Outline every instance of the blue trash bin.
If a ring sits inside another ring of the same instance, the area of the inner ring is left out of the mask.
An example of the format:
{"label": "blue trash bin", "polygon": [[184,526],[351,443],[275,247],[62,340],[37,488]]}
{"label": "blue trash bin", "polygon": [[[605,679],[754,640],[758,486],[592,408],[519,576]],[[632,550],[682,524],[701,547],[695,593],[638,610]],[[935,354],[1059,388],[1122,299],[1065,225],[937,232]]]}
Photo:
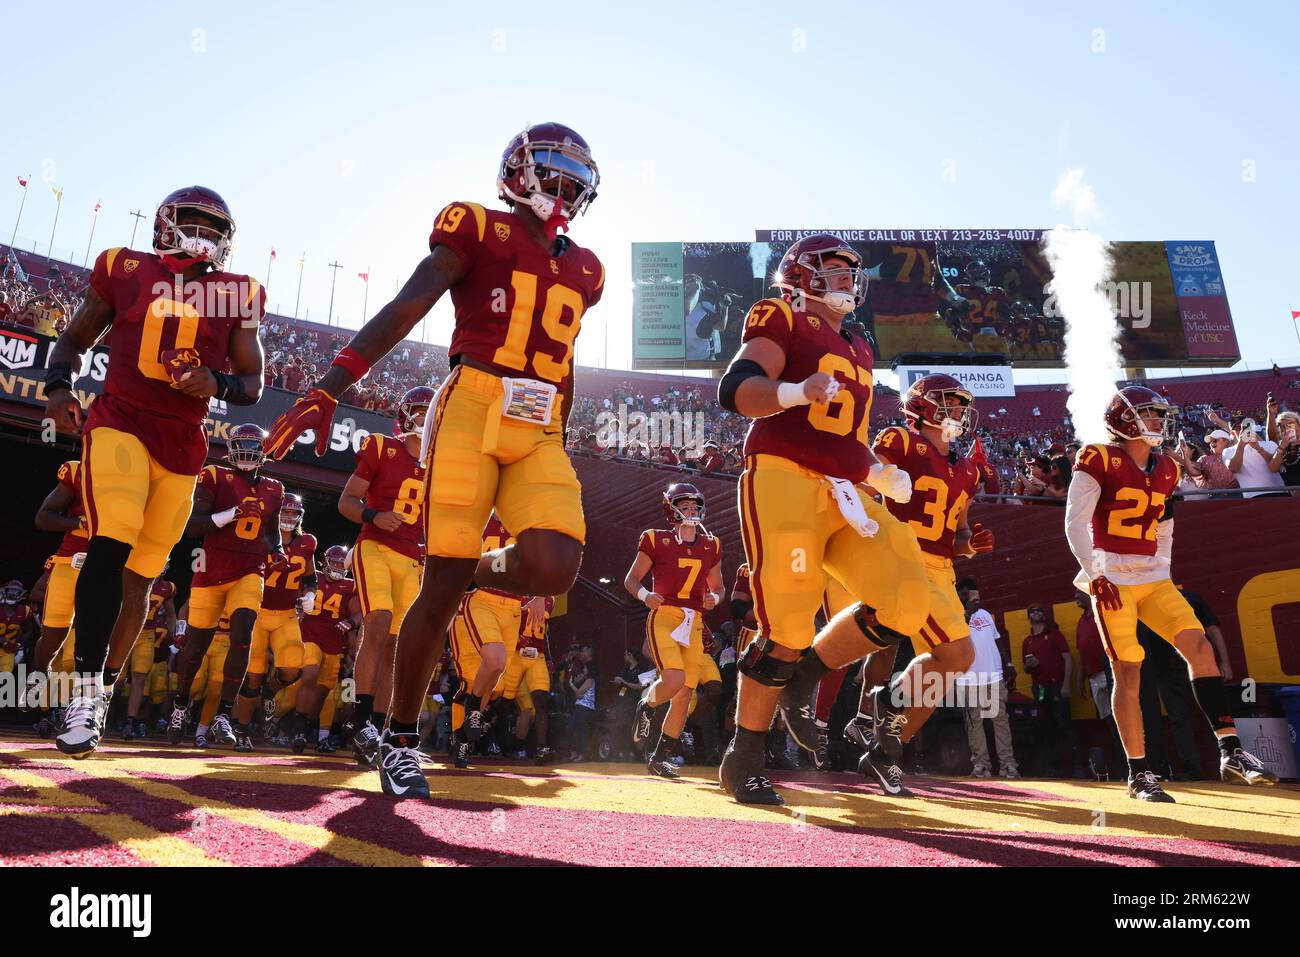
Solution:
{"label": "blue trash bin", "polygon": [[1300,769],[1300,686],[1291,686],[1278,690],[1275,696],[1280,701],[1286,718],[1290,727],[1290,739],[1296,760],[1297,768]]}

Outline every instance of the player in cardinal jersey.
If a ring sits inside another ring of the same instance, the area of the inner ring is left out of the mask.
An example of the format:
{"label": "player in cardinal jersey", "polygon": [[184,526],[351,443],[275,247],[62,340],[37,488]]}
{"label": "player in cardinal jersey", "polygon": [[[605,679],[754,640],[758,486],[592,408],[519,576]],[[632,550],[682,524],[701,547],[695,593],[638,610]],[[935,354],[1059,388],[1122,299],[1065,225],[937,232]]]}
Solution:
{"label": "player in cardinal jersey", "polygon": [[63,649],[68,631],[72,623],[76,585],[88,544],[87,521],[81,499],[80,476],[81,462],[72,459],[59,466],[57,483],[42,503],[35,517],[35,525],[39,530],[63,532],[63,537],[58,548],[48,561],[48,577],[45,585],[40,636],[28,669],[29,688],[41,680],[38,676],[44,673],[62,648],[64,661],[71,658],[71,648]]}
{"label": "player in cardinal jersey", "polygon": [[[275,553],[267,555],[261,603],[252,633],[247,670],[235,709],[235,720],[246,727],[251,722],[256,698],[261,695],[264,714],[268,723],[274,721],[275,697],[279,690],[299,680],[303,658],[303,647],[298,614],[299,604],[307,614],[312,607],[316,585],[316,536],[303,532],[304,506],[300,495],[286,494],[280,509],[279,523],[283,560]],[[268,652],[274,658],[275,668],[268,680]]]}
{"label": "player in cardinal jersey", "polygon": [[[886,501],[890,513],[911,527],[920,545],[929,584],[930,610],[923,624],[909,636],[918,654],[888,687],[864,685],[859,713],[871,716],[870,727],[846,728],[844,736],[858,743],[874,736],[874,742],[859,762],[859,769],[890,795],[906,793],[897,761],[906,742],[915,737],[934,709],[919,699],[931,675],[941,675],[947,692],[975,658],[963,606],[956,593],[953,558],[991,551],[994,546],[993,533],[979,525],[968,525],[969,508],[980,481],[979,469],[950,444],[973,431],[977,420],[972,395],[956,378],[943,374],[932,374],[916,380],[902,398],[902,409],[910,428],[889,427],[877,435],[872,449],[878,461],[895,465],[910,475],[913,492],[909,502]],[[886,657],[891,672],[896,648],[875,653]]]}
{"label": "player in cardinal jersey", "polygon": [[[462,683],[452,702],[453,751],[456,768],[467,768],[469,759],[486,726],[484,706],[500,683],[508,662],[515,655],[528,597],[484,585],[465,595],[451,624],[450,637],[453,659]],[[494,514],[481,535],[482,554],[496,554],[513,544],[514,538]]]}
{"label": "player in cardinal jersey", "polygon": [[[573,346],[583,317],[602,297],[605,270],[595,255],[556,233],[594,200],[599,178],[589,147],[575,131],[554,122],[529,127],[511,140],[503,153],[497,181],[499,196],[512,209],[503,212],[467,202],[453,202],[437,214],[427,256],[399,295],[364,326],[314,388],[274,424],[267,448],[281,458],[305,429],[316,429],[318,454],[324,452],[337,397],[404,337],[448,290],[457,316],[448,355],[453,370],[441,386],[425,432],[424,455],[429,470],[424,503],[428,554],[420,597],[409,611],[397,645],[394,694],[389,709],[389,745],[405,750],[401,762],[387,762],[404,795],[425,796],[419,764],[417,724],[428,683],[460,599],[471,582],[525,595],[553,596],[566,592],[576,578],[585,539],[580,487],[563,445],[564,427],[571,407]],[[481,531],[494,509],[518,538],[502,554],[479,557]]]}
{"label": "player in cardinal jersey", "polygon": [[1219,742],[1221,779],[1271,785],[1278,779],[1252,755],[1242,749],[1213,649],[1190,605],[1170,579],[1173,529],[1173,495],[1180,481],[1180,468],[1159,446],[1172,438],[1176,411],[1160,394],[1142,386],[1121,388],[1106,407],[1105,421],[1112,443],[1084,445],[1077,454],[1066,504],[1065,529],[1069,545],[1081,567],[1075,586],[1091,595],[1095,615],[1114,674],[1112,709],[1129,764],[1128,796],[1147,801],[1174,803],[1147,764],[1139,694],[1141,664],[1145,656],[1136,634],[1139,621],[1170,643],[1187,662],[1194,696]]}
{"label": "player in cardinal jersey", "polygon": [[[917,631],[927,616],[930,592],[913,532],[857,486],[864,481],[890,498],[905,501],[911,494],[910,479],[895,466],[878,463],[871,452],[868,432],[873,379],[870,347],[841,329],[844,317],[864,300],[867,280],[859,254],[838,238],[821,233],[795,242],[783,257],[775,282],[784,297],[761,300],[750,309],[741,349],[718,386],[721,407],[753,419],[744,444],[745,470],[739,485],[739,510],[759,633],[739,661],[737,730],[719,770],[722,786],[742,803],[783,803],[763,773],[765,737],[778,706],[800,745],[811,751],[817,747],[811,696],[822,675]],[[839,581],[856,603],[814,638],[816,613],[822,602],[827,574]]]}
{"label": "player in cardinal jersey", "polygon": [[[65,753],[84,757],[97,747],[112,686],[145,619],[150,588],[185,529],[196,481],[207,455],[206,418],[211,397],[235,405],[255,404],[263,388],[263,356],[257,333],[266,295],[260,284],[246,276],[223,272],[236,226],[225,202],[213,190],[195,186],[175,191],[164,199],[155,216],[152,253],[115,247],[98,255],[85,300],[50,353],[45,381],[46,415],[62,433],[82,431],[81,480],[89,543],[76,589],[78,673],[100,675],[97,685],[71,704],[58,746]],[[86,415],[73,385],[86,354],[101,338],[111,353],[103,390]]]}
{"label": "player in cardinal jersey", "polygon": [[357,464],[339,499],[339,513],[362,526],[353,551],[353,567],[363,615],[362,642],[355,665],[356,706],[353,718],[353,754],[360,765],[373,767],[391,693],[396,639],[404,617],[420,591],[425,532],[422,514],[426,473],[420,459],[420,437],[434,392],[426,386],[409,389],[398,404],[393,437],[371,434],[365,438],[356,456]]}
{"label": "player in cardinal jersey", "polygon": [[[302,753],[306,746],[308,730],[320,719],[323,706],[338,682],[340,664],[349,636],[360,622],[362,609],[356,581],[347,577],[349,561],[347,550],[339,544],[328,548],[323,556],[324,575],[309,611],[305,610],[302,622],[304,649],[302,678],[298,689],[291,732],[293,753]],[[327,754],[333,751],[333,746],[322,747],[320,742],[328,742],[329,723],[324,723],[318,732],[317,750]]]}
{"label": "player in cardinal jersey", "polygon": [[994,350],[1002,345],[996,341],[1001,337],[1005,325],[1009,318],[1010,298],[1001,287],[991,285],[989,267],[982,261],[977,260],[968,264],[964,272],[965,282],[955,286],[955,292],[966,300],[966,305],[956,337],[974,352],[978,337],[985,337],[984,342],[991,344],[987,347]]}
{"label": "player in cardinal jersey", "polygon": [[276,566],[286,565],[278,521],[285,491],[280,481],[258,474],[266,458],[262,448],[263,429],[248,422],[231,430],[226,458],[231,467],[211,464],[202,471],[187,529],[188,535],[203,536],[202,564],[193,577],[189,600],[188,639],[177,666],[179,689],[167,730],[172,743],[179,743],[191,678],[196,672],[220,619],[230,619],[230,647],[224,663],[225,681],[217,714],[211,723],[211,741],[244,752],[253,750],[246,723],[238,720],[232,728],[231,717],[236,695],[244,685],[252,634],[263,595],[263,571],[269,551]]}
{"label": "player in cardinal jersey", "polygon": [[965,309],[965,302],[950,286],[939,265],[936,242],[906,240],[899,242],[877,242],[868,244],[865,275],[870,281],[865,301],[871,312],[876,340],[885,354],[892,354],[918,347],[917,342],[928,343],[927,348],[950,348],[954,343],[949,330],[938,320],[941,309]]}
{"label": "player in cardinal jersey", "polygon": [[0,590],[0,674],[13,672],[15,657],[29,628],[33,625],[31,610],[26,603],[26,590],[20,581],[10,580]]}
{"label": "player in cardinal jersey", "polygon": [[[680,747],[680,737],[690,709],[691,698],[700,677],[701,660],[704,655],[703,616],[724,598],[721,565],[721,542],[703,528],[705,498],[694,485],[673,482],[663,494],[663,507],[669,528],[645,530],[640,536],[637,555],[625,576],[624,586],[628,593],[651,609],[646,624],[647,644],[659,675],[643,695],[634,718],[633,743],[643,746],[653,744],[646,762],[649,773],[674,779],[680,776],[672,759]],[[662,726],[657,741],[649,742],[654,727]],[[650,591],[642,583],[648,572],[653,577]]]}
{"label": "player in cardinal jersey", "polygon": [[166,640],[169,644],[175,629],[176,617],[174,598],[176,591],[174,584],[160,577],[153,584],[149,598],[149,609],[145,624],[130,653],[131,686],[123,737],[129,740],[145,735],[149,721],[140,719],[140,713],[156,662],[160,643]]}
{"label": "player in cardinal jersey", "polygon": [[516,703],[520,717],[516,732],[519,752],[523,750],[529,727],[529,714],[536,732],[534,757],[536,764],[543,765],[553,758],[554,752],[548,745],[551,679],[547,656],[548,619],[555,606],[555,598],[548,596],[532,599],[524,604],[519,635],[515,651],[510,657],[500,683],[502,699]]}

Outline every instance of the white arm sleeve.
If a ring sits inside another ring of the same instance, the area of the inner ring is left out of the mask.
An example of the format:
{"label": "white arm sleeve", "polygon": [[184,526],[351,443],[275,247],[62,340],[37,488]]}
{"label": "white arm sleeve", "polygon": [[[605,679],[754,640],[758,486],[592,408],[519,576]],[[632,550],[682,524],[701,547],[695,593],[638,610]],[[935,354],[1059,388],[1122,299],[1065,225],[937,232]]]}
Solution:
{"label": "white arm sleeve", "polygon": [[1157,547],[1156,556],[1158,560],[1166,566],[1171,565],[1174,521],[1173,518],[1157,523]]}
{"label": "white arm sleeve", "polygon": [[1089,526],[1101,494],[1101,487],[1093,477],[1085,472],[1079,471],[1074,474],[1068,489],[1065,519],[1065,530],[1068,543],[1084,574],[1090,580],[1103,572],[1099,556],[1093,548]]}

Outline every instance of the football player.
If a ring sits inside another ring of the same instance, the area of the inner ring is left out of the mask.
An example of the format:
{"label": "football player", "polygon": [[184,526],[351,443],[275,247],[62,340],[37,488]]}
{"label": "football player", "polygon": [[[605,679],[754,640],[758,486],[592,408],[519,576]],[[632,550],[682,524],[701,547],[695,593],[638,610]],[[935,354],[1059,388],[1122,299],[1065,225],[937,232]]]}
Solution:
{"label": "football player", "polygon": [[[918,654],[888,686],[864,683],[859,713],[872,716],[869,725],[854,718],[844,735],[858,744],[869,744],[858,768],[890,795],[906,794],[897,760],[937,705],[920,697],[935,675],[941,676],[946,698],[953,690],[956,678],[969,668],[975,657],[963,606],[957,595],[953,559],[993,550],[994,534],[977,523],[972,528],[967,519],[980,479],[978,468],[952,445],[959,437],[973,433],[978,418],[971,393],[956,379],[945,374],[930,374],[915,381],[902,398],[902,410],[910,427],[889,427],[877,435],[873,450],[878,461],[896,465],[910,475],[913,492],[909,502],[886,501],[890,513],[910,525],[921,547],[930,588],[930,611],[921,627],[909,637]],[[874,654],[884,657],[891,672],[896,648]]]}
{"label": "football player", "polygon": [[[48,738],[55,725],[62,729],[63,706],[69,698],[75,671],[74,648],[75,630],[70,628],[58,631],[56,640],[47,640],[42,613],[37,625],[40,629],[29,669],[20,707],[37,708],[49,713],[41,718],[36,727],[42,738]],[[33,587],[27,599],[34,620],[36,609],[49,607],[48,586],[56,567],[53,555],[46,559],[42,574]],[[44,663],[41,667],[36,666],[38,660]]]}
{"label": "football player", "polygon": [[14,671],[15,657],[33,623],[31,610],[26,601],[27,595],[25,587],[18,580],[9,580],[0,590],[0,674],[10,673]]}
{"label": "football player", "polygon": [[[33,687],[63,647],[72,622],[75,589],[88,544],[87,521],[81,498],[79,460],[69,460],[59,466],[57,483],[42,503],[35,517],[36,528],[45,531],[62,531],[63,537],[57,550],[47,561],[48,573],[44,588],[41,631],[28,671],[28,687]],[[65,649],[61,659],[66,661],[72,649]]]}
{"label": "football player", "polygon": [[[286,493],[279,514],[279,529],[285,562],[281,563],[276,553],[268,553],[261,603],[253,629],[247,670],[235,709],[236,720],[245,727],[252,720],[255,699],[260,694],[267,725],[275,720],[275,694],[298,679],[303,662],[303,644],[299,622],[299,608],[308,615],[315,603],[317,537],[302,530],[305,510],[301,496]],[[276,668],[267,679],[269,650]]]}
{"label": "football player", "polygon": [[[341,515],[362,526],[353,551],[354,575],[364,617],[362,641],[355,667],[356,703],[352,744],[355,758],[362,766],[373,767],[391,693],[396,636],[405,616],[419,592],[424,542],[422,515],[425,470],[420,461],[421,432],[434,392],[429,387],[416,387],[405,392],[398,406],[394,427],[395,438],[372,434],[366,437],[356,455],[357,464],[340,497],[338,507]],[[380,702],[379,714],[373,709],[376,700]]]}
{"label": "football player", "polygon": [[[936,243],[932,241],[889,242],[868,244],[869,263],[864,271],[864,281],[870,279],[869,295],[850,309],[856,308],[869,300],[869,308],[874,321],[874,332],[884,352],[891,354],[907,350],[899,347],[901,343],[922,341],[936,348],[954,342],[947,327],[939,322],[939,311],[962,313],[968,304],[952,288],[939,264]],[[938,339],[927,339],[926,327],[934,328]]]}
{"label": "football player", "polygon": [[[842,318],[864,301],[867,281],[860,257],[847,243],[826,233],[799,239],[785,253],[774,281],[783,297],[760,300],[749,311],[742,347],[718,386],[721,407],[753,419],[744,446],[746,468],[739,485],[739,510],[759,633],[740,658],[736,732],[719,769],[721,785],[741,803],[783,804],[763,771],[765,737],[779,703],[786,722],[806,750],[817,748],[811,694],[823,674],[918,631],[929,610],[929,592],[919,548],[911,531],[857,485],[865,482],[889,498],[906,501],[912,487],[906,472],[875,460],[868,443],[873,359],[866,342],[841,332]],[[854,604],[826,627],[809,655],[827,574],[843,584]]]}
{"label": "football player", "polygon": [[288,567],[288,558],[283,555],[279,521],[284,492],[281,482],[258,473],[267,458],[261,445],[266,433],[258,426],[248,422],[230,431],[226,459],[230,466],[210,465],[202,471],[186,533],[203,537],[202,562],[194,575],[188,602],[187,641],[177,666],[179,688],[169,722],[168,735],[173,744],[180,743],[191,681],[205,655],[219,619],[230,619],[230,644],[224,663],[225,682],[217,712],[211,723],[211,742],[243,752],[253,750],[246,723],[238,720],[232,728],[231,719],[236,694],[257,698],[244,684],[253,631],[263,594],[263,571],[269,551],[273,567]]}
{"label": "football player", "polygon": [[[449,289],[457,317],[449,352],[452,369],[428,418],[423,449],[429,471],[424,497],[427,555],[420,597],[409,611],[397,643],[394,691],[384,754],[399,750],[380,773],[387,792],[428,797],[419,764],[417,722],[426,688],[463,593],[474,582],[525,595],[556,595],[566,592],[576,578],[585,537],[580,487],[562,441],[571,404],[573,347],[584,313],[596,305],[603,293],[604,269],[595,255],[556,233],[595,199],[599,176],[588,145],[575,131],[556,123],[528,127],[510,141],[503,154],[498,177],[499,196],[512,209],[500,212],[469,202],[452,202],[437,215],[427,255],[399,295],[364,326],[313,389],[278,420],[267,443],[270,453],[281,458],[305,429],[316,430],[318,454],[324,452],[338,395],[398,343]],[[518,540],[498,553],[480,557],[481,532],[494,508]]]}
{"label": "football player", "polygon": [[1077,454],[1066,503],[1065,527],[1069,545],[1081,567],[1075,586],[1091,595],[1094,611],[1114,674],[1113,713],[1129,763],[1128,796],[1145,801],[1174,803],[1148,766],[1139,696],[1141,663],[1146,655],[1135,633],[1139,621],[1170,643],[1187,662],[1194,696],[1219,743],[1221,779],[1272,786],[1278,778],[1241,747],[1224,683],[1212,647],[1190,605],[1170,580],[1173,528],[1173,494],[1180,480],[1180,468],[1159,447],[1174,436],[1175,410],[1161,395],[1146,387],[1132,386],[1119,390],[1105,409],[1105,424],[1112,443],[1085,445]]}
{"label": "football player", "polygon": [[[302,622],[304,649],[302,676],[298,688],[291,728],[291,746],[295,754],[302,754],[307,742],[307,731],[319,720],[318,742],[328,742],[329,723],[322,714],[322,709],[338,682],[340,665],[350,635],[361,621],[363,608],[358,598],[357,582],[348,576],[349,560],[348,551],[343,545],[334,545],[326,550],[323,560],[325,574],[309,611],[305,610]],[[321,753],[333,752],[331,747]]]}
{"label": "football player", "polygon": [[955,292],[966,300],[967,307],[957,338],[974,350],[975,336],[999,337],[1006,321],[1009,317],[1010,300],[1003,288],[990,285],[990,272],[987,265],[981,260],[975,260],[967,265],[964,271],[965,282],[955,286]]}
{"label": "football player", "polygon": [[[644,693],[638,705],[633,727],[633,744],[648,748],[647,769],[652,774],[673,779],[680,776],[672,759],[680,749],[680,738],[699,677],[703,648],[703,616],[724,598],[721,568],[721,543],[702,526],[706,504],[702,493],[691,483],[672,483],[663,494],[663,507],[668,528],[644,530],[639,539],[637,555],[625,576],[624,588],[650,610],[646,625],[646,642],[659,676]],[[646,589],[642,583],[648,572],[652,577],[652,589]],[[662,726],[656,741],[650,742],[651,732],[657,725]]]}
{"label": "football player", "polygon": [[[222,618],[218,622],[198,668],[192,680],[181,686],[178,675],[178,690],[174,700],[181,700],[180,687],[189,689],[185,699],[187,708],[190,699],[201,702],[195,730],[194,747],[201,749],[209,748],[208,732],[220,706],[224,681],[225,664],[230,647],[230,619]],[[179,744],[179,740],[173,740],[172,723],[169,719],[168,736],[170,742]],[[188,614],[188,602],[182,607],[182,615]]]}
{"label": "football player", "polygon": [[[523,624],[523,609],[529,598],[507,591],[486,586],[477,588],[463,598],[456,617],[452,620],[450,637],[453,660],[462,683],[452,702],[453,757],[456,768],[466,768],[473,750],[482,736],[486,725],[484,705],[500,685],[508,661],[514,656]],[[483,531],[481,548],[484,554],[498,554],[515,540],[494,513]]]}
{"label": "football player", "polygon": [[[45,380],[46,416],[61,432],[83,434],[80,477],[89,540],[75,596],[77,672],[100,676],[96,685],[71,704],[57,745],[63,752],[83,758],[97,747],[114,681],[146,618],[149,590],[184,531],[197,479],[207,455],[206,418],[211,397],[235,406],[255,404],[263,388],[263,356],[257,333],[266,291],[250,277],[223,272],[236,226],[228,206],[213,190],[195,186],[171,192],[156,211],[152,253],[114,247],[98,255],[84,302],[50,352]],[[102,339],[111,351],[103,391],[86,414],[73,386],[88,351]]]}
{"label": "football player", "polygon": [[145,736],[149,721],[140,719],[140,712],[160,650],[165,652],[175,632],[176,614],[174,605],[175,585],[160,575],[152,586],[149,598],[149,610],[145,625],[129,655],[131,682],[128,710],[123,736],[127,740]]}
{"label": "football player", "polygon": [[531,725],[536,731],[534,759],[538,765],[546,764],[555,754],[548,744],[550,695],[551,685],[547,651],[548,620],[555,607],[554,597],[535,597],[524,605],[520,632],[515,652],[510,656],[501,682],[502,696],[506,701],[515,701],[519,712],[516,729],[517,749],[521,752]]}

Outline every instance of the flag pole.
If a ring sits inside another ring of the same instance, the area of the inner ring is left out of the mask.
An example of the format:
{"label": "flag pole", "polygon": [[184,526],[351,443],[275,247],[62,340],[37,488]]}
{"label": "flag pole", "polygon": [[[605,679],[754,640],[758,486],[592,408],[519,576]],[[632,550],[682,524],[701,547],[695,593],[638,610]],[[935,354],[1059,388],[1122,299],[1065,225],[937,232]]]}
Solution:
{"label": "flag pole", "polygon": [[362,322],[364,324],[368,316],[367,308],[368,304],[368,292],[370,269],[368,265],[364,282]]}
{"label": "flag pole", "polygon": [[25,205],[25,201],[30,185],[30,175],[25,179],[20,179],[24,192],[20,202],[20,206],[9,246],[13,247],[16,240],[16,235]]}
{"label": "flag pole", "polygon": [[55,193],[56,197],[56,212],[52,227],[48,253],[46,257],[52,259],[52,249],[59,213],[61,209],[62,191],[52,187],[52,189]]}
{"label": "flag pole", "polygon": [[295,303],[294,318],[297,319],[298,317],[304,262],[305,262],[305,251],[300,258],[299,262],[300,270]]}
{"label": "flag pole", "polygon": [[329,309],[327,317],[327,325],[332,325],[332,310],[334,298],[334,292],[338,269],[343,267],[336,261],[327,265],[333,270],[331,285],[331,293]]}
{"label": "flag pole", "polygon": [[270,277],[272,264],[274,260],[274,250],[272,249],[268,257],[268,265],[264,276],[263,283],[264,287],[269,287],[270,283]]}
{"label": "flag pole", "polygon": [[88,241],[85,257],[83,259],[83,268],[87,268],[89,252],[90,251],[96,226],[101,204],[97,202],[94,209],[94,217],[92,221],[92,227]]}

